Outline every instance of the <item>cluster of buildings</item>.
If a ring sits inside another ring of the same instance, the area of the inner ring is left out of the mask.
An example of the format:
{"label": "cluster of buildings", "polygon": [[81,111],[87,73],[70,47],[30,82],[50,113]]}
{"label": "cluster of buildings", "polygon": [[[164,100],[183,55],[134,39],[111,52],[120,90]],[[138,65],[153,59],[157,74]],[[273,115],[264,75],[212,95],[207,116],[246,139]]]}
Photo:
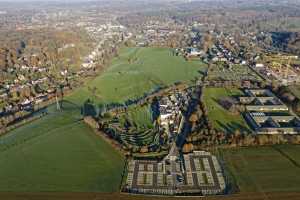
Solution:
{"label": "cluster of buildings", "polygon": [[142,34],[138,34],[136,35],[136,39],[138,46],[156,45],[160,45],[162,46],[167,45],[167,39],[177,34],[183,30],[183,27],[177,24],[175,24],[172,20],[165,22],[159,21],[155,21],[149,20],[146,25],[142,27]]}
{"label": "cluster of buildings", "polygon": [[179,133],[182,128],[184,121],[184,116],[181,110],[183,106],[187,105],[188,103],[189,98],[187,93],[183,92],[177,92],[169,96],[163,97],[159,102],[160,122],[160,128],[164,129],[169,135],[170,136],[176,133]]}
{"label": "cluster of buildings", "polygon": [[255,130],[257,134],[300,134],[300,119],[296,115],[289,111],[289,108],[278,98],[274,95],[271,91],[263,89],[259,89],[255,90],[246,90],[245,92],[247,96],[243,97],[238,97],[241,104],[245,105],[246,109],[245,117],[249,125]]}
{"label": "cluster of buildings", "polygon": [[[247,61],[246,60],[239,58],[241,57],[236,56],[227,48],[221,43],[218,43],[214,45],[211,52],[212,54],[212,59],[210,59],[214,62],[226,62],[230,64],[237,64],[246,65],[247,63]],[[230,41],[234,40],[230,38]],[[233,44],[235,44],[234,42]]]}
{"label": "cluster of buildings", "polygon": [[194,47],[188,47],[186,48],[179,48],[175,49],[175,51],[176,55],[180,55],[190,58],[200,57],[206,54],[205,53],[203,50],[199,50],[198,48]]}
{"label": "cluster of buildings", "polygon": [[[116,49],[117,40],[125,40],[131,36],[125,27],[116,23],[110,22],[109,19],[100,23],[98,21],[94,23],[92,18],[84,17],[80,21],[80,23],[76,20],[68,26],[75,26],[79,29],[84,29],[90,37],[95,39],[97,43],[93,44],[94,47],[86,57],[81,57],[82,64],[80,69],[63,67],[60,71],[56,72],[60,75],[61,79],[57,79],[53,77],[49,76],[51,62],[46,60],[36,58],[37,62],[28,62],[33,58],[38,57],[39,54],[32,52],[24,55],[23,57],[19,58],[20,63],[15,63],[7,68],[7,75],[4,80],[0,80],[0,117],[8,118],[10,116],[18,112],[31,112],[42,103],[47,101],[56,96],[57,82],[59,82],[63,85],[67,85],[66,80],[69,84],[83,76],[88,76],[96,66],[97,61],[102,57],[104,57],[105,51],[111,53],[112,49]],[[63,44],[58,48],[58,52],[63,52],[68,49],[74,48],[77,44],[70,42],[69,43]],[[65,90],[69,89],[67,86]],[[24,62],[20,59],[24,59]]]}
{"label": "cluster of buildings", "polygon": [[[99,58],[104,56],[106,47],[106,42],[113,41],[116,37],[118,41],[114,41],[117,42],[121,42],[127,40],[131,37],[132,37],[132,33],[128,32],[126,27],[117,24],[113,24],[111,22],[103,24],[91,23],[81,23],[77,24],[77,26],[82,27],[84,27],[86,31],[90,36],[92,38],[93,38],[98,41],[97,46],[96,44],[94,50],[92,50],[90,54],[83,58],[82,68],[94,68],[96,65],[97,60],[99,60]],[[114,46],[111,42],[110,46],[111,48],[115,48],[115,44]]]}
{"label": "cluster of buildings", "polygon": [[[0,87],[0,95],[1,99],[0,103],[5,102],[6,103],[0,104],[0,116],[4,116],[18,112],[23,110],[30,111],[34,109],[34,105],[37,105],[47,101],[56,96],[57,85],[53,84],[53,81],[47,74],[49,71],[47,67],[42,67],[41,69],[45,69],[42,72],[39,67],[29,66],[25,65],[19,66],[16,63],[15,66],[10,68],[11,72],[17,74],[18,78],[14,80],[3,80],[4,82]],[[83,74],[87,74],[89,69],[82,69],[76,72],[70,72],[66,70],[61,71],[60,74],[70,81],[83,76]],[[28,74],[38,74],[29,78]],[[20,94],[17,99],[13,99],[16,94]],[[18,77],[24,77],[22,80]],[[66,91],[69,88],[65,88]]]}
{"label": "cluster of buildings", "polygon": [[[212,31],[210,27],[209,34],[217,40],[211,47],[208,53],[201,56],[204,62],[222,62],[229,66],[234,65],[239,65],[246,68],[250,67],[266,79],[279,81],[280,84],[285,85],[292,85],[300,83],[299,72],[300,74],[299,56],[291,54],[285,55],[275,53],[269,49],[264,47],[262,51],[252,47],[259,46],[265,42],[262,38],[272,37],[268,33],[262,32],[258,33],[250,32],[242,32],[238,35],[234,34],[229,30],[225,32]],[[201,46],[201,38],[198,36],[204,34],[200,31],[203,30],[203,23],[202,26],[197,28],[194,27],[190,30],[194,31],[191,37],[195,44],[192,46]],[[245,48],[245,45],[240,42],[242,41],[247,42],[249,48]]]}
{"label": "cluster of buildings", "polygon": [[123,191],[131,193],[151,194],[168,195],[181,195],[185,194],[206,195],[222,194],[226,187],[226,185],[222,170],[218,162],[216,157],[207,152],[201,151],[194,151],[193,153],[182,155],[184,156],[166,156],[162,161],[139,160],[131,160],[128,164],[128,172],[125,187],[124,185]]}
{"label": "cluster of buildings", "polygon": [[[13,83],[5,85],[4,86],[3,88],[0,88],[0,94],[1,100],[6,103],[3,103],[0,107],[0,117],[6,115],[4,114],[9,114],[17,112],[24,110],[28,111],[33,109],[34,104],[39,104],[50,99],[55,91],[55,90],[50,88],[45,91],[41,93],[39,93],[34,96],[30,94],[31,88],[35,87],[38,85],[46,83],[49,81],[48,78],[40,78],[42,79],[34,80],[29,80],[21,84],[19,83]],[[20,97],[17,99],[17,103],[9,103],[9,99],[14,97],[12,97],[12,95],[17,93],[21,94],[27,92],[32,96],[23,97],[25,98]]]}
{"label": "cluster of buildings", "polygon": [[182,130],[184,129],[185,118],[182,112],[182,107],[187,106],[190,99],[188,89],[184,92],[175,92],[174,94],[161,98],[159,102],[160,120],[160,128],[164,129],[168,134],[171,147],[167,156],[162,159],[155,160],[145,159],[142,160],[136,159],[129,160],[127,168],[127,176],[125,185],[123,187],[123,192],[145,194],[168,195],[184,195],[188,194],[199,195],[212,195],[224,193],[226,185],[222,170],[216,157],[205,151],[194,151],[193,153],[185,154],[180,154],[176,145],[176,136],[182,134]]}
{"label": "cluster of buildings", "polygon": [[[280,63],[273,61],[274,62],[264,64],[262,63],[258,63],[252,67],[255,69],[255,70],[264,76],[268,79],[273,80],[278,80],[283,85],[291,85],[300,83],[300,79],[299,76],[300,72],[299,69],[300,65],[293,65]],[[281,56],[277,59],[281,59],[281,63],[283,61],[291,62],[291,60],[297,60],[299,56]]]}

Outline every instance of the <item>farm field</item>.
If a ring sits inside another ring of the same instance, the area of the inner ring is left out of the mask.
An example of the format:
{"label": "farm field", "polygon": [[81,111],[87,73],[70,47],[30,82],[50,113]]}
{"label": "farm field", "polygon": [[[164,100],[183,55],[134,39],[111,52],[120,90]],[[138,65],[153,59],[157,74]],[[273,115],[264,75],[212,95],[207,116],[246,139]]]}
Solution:
{"label": "farm field", "polygon": [[239,148],[235,149],[221,150],[221,154],[224,160],[226,166],[234,177],[241,193],[250,193],[285,192],[300,192],[300,177],[296,175],[300,173],[300,157],[298,153],[300,150],[300,146],[292,145],[279,145],[281,146]]}
{"label": "farm field", "polygon": [[42,118],[27,125],[21,127],[0,138],[0,191],[38,192],[47,191],[97,192],[109,192],[118,191],[125,158],[99,137],[94,134],[92,130],[85,125],[80,119],[80,110],[74,105],[68,103],[64,103],[64,111],[60,112],[55,110],[54,106],[49,108],[49,114]]}
{"label": "farm field", "polygon": [[137,98],[142,96],[146,93],[154,90],[160,86],[164,86],[172,84],[179,81],[188,83],[196,77],[202,76],[200,72],[206,71],[207,65],[199,61],[186,61],[183,57],[173,55],[171,49],[165,48],[125,48],[121,50],[119,57],[113,59],[111,66],[106,69],[102,74],[91,81],[85,86],[76,91],[73,95],[69,97],[70,100],[82,103],[88,97],[93,97],[92,93],[88,88],[95,88],[96,92],[95,97],[98,102],[117,102],[121,103],[129,99]]}
{"label": "farm field", "polygon": [[231,113],[227,110],[221,105],[220,105],[218,101],[222,98],[226,97],[230,97],[237,96],[242,94],[242,91],[241,91],[237,89],[215,88],[205,88],[204,91],[203,95],[204,102],[206,106],[209,118],[212,122],[213,126],[217,129],[226,133],[234,133],[235,130],[246,131],[244,132],[249,132],[251,131],[246,122],[241,115]]}

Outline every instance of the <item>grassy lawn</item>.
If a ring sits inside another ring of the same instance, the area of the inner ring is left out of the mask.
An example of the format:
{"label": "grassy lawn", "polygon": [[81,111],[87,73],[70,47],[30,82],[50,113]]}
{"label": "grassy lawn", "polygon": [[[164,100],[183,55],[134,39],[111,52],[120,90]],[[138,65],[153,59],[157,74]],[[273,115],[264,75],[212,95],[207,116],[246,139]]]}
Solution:
{"label": "grassy lawn", "polygon": [[79,110],[69,105],[65,105],[65,111],[61,112],[55,112],[53,108],[50,108],[50,114],[43,118],[13,131],[5,136],[1,137],[0,144],[0,191],[24,191],[28,192],[49,191],[96,191],[107,192],[118,191],[118,187],[121,180],[121,175],[125,159],[108,144],[96,135],[81,121],[79,121]]}
{"label": "grassy lawn", "polygon": [[[300,169],[299,165],[300,157],[299,153],[295,153],[300,151],[300,146],[284,145],[285,146],[265,147],[257,147],[222,150],[223,159],[225,160],[225,164],[233,175],[242,193],[245,192],[256,192],[260,193],[267,192],[300,192],[300,175]],[[291,162],[290,157],[292,157],[297,163]],[[279,151],[285,151],[284,155]]]}
{"label": "grassy lawn", "polygon": [[205,88],[204,91],[204,102],[206,106],[208,113],[209,118],[212,122],[214,127],[219,130],[223,131],[226,133],[232,133],[236,130],[245,131],[249,133],[250,129],[245,121],[241,115],[239,115],[231,113],[227,110],[221,105],[217,102],[222,98],[227,97],[237,96],[242,94],[242,91],[236,89],[214,88]]}
{"label": "grassy lawn", "polygon": [[206,64],[200,62],[200,60],[196,61],[186,61],[181,57],[173,56],[171,50],[166,48],[125,48],[121,50],[119,57],[118,57],[113,60],[111,65],[104,73],[88,83],[87,86],[80,89],[73,94],[69,99],[82,102],[87,98],[92,96],[91,92],[88,89],[88,87],[92,88],[97,87],[96,95],[98,101],[111,102],[123,102],[129,99],[139,97],[152,90],[153,90],[159,86],[163,86],[172,84],[178,81],[189,82],[202,74],[198,71],[203,71],[207,68]]}

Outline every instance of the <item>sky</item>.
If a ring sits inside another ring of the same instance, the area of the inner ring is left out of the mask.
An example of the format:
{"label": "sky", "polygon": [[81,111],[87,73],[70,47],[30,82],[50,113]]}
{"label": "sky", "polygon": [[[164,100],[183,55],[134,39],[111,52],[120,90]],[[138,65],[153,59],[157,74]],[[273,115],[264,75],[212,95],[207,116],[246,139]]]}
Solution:
{"label": "sky", "polygon": [[[0,0],[1,1],[14,3],[12,2],[24,2],[29,1],[34,2],[34,1],[38,2],[36,1],[43,2],[56,2],[54,1],[59,2],[78,2],[82,1],[80,2],[89,1],[102,1],[100,0]],[[112,1],[114,0],[109,0]]]}
{"label": "sky", "polygon": [[[24,2],[29,1],[34,2],[32,1],[47,2],[55,1],[60,2],[79,2],[77,1],[81,2],[79,1],[83,2],[86,1],[84,2],[89,1],[102,1],[100,0],[0,0],[1,3],[1,1],[4,2]],[[168,1],[166,0],[159,0],[162,1]],[[180,0],[182,1],[186,1],[188,0]],[[140,0],[134,0],[137,1],[142,1]],[[111,0],[109,1],[113,1],[115,0]],[[147,0],[150,1],[152,0]],[[192,0],[195,1],[196,1],[196,0]],[[177,0],[179,1],[181,1],[179,0]],[[198,0],[199,1],[201,0]]]}
{"label": "sky", "polygon": [[14,3],[12,2],[21,2],[32,1],[30,2],[34,1],[47,2],[55,1],[64,2],[72,2],[81,1],[85,1],[83,0],[0,0],[1,1],[10,2]]}

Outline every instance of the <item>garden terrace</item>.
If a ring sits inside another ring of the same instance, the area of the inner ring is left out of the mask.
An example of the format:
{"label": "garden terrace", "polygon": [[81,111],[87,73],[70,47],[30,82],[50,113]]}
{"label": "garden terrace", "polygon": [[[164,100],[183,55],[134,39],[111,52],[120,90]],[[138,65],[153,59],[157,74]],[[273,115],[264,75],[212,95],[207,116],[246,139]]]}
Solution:
{"label": "garden terrace", "polygon": [[136,146],[140,146],[149,145],[153,143],[154,143],[156,137],[159,136],[158,133],[153,130],[149,129],[151,130],[146,130],[142,131],[132,130],[125,132],[121,133],[120,136],[122,140],[132,145]]}
{"label": "garden terrace", "polygon": [[158,144],[159,138],[159,133],[154,128],[152,117],[151,105],[138,105],[134,106],[130,106],[126,108],[126,112],[123,113],[113,114],[113,116],[110,116],[110,119],[100,119],[108,125],[108,127],[104,129],[104,132],[116,139],[118,138],[122,144],[129,144],[135,146],[142,147],[140,146],[150,145],[155,143]]}

